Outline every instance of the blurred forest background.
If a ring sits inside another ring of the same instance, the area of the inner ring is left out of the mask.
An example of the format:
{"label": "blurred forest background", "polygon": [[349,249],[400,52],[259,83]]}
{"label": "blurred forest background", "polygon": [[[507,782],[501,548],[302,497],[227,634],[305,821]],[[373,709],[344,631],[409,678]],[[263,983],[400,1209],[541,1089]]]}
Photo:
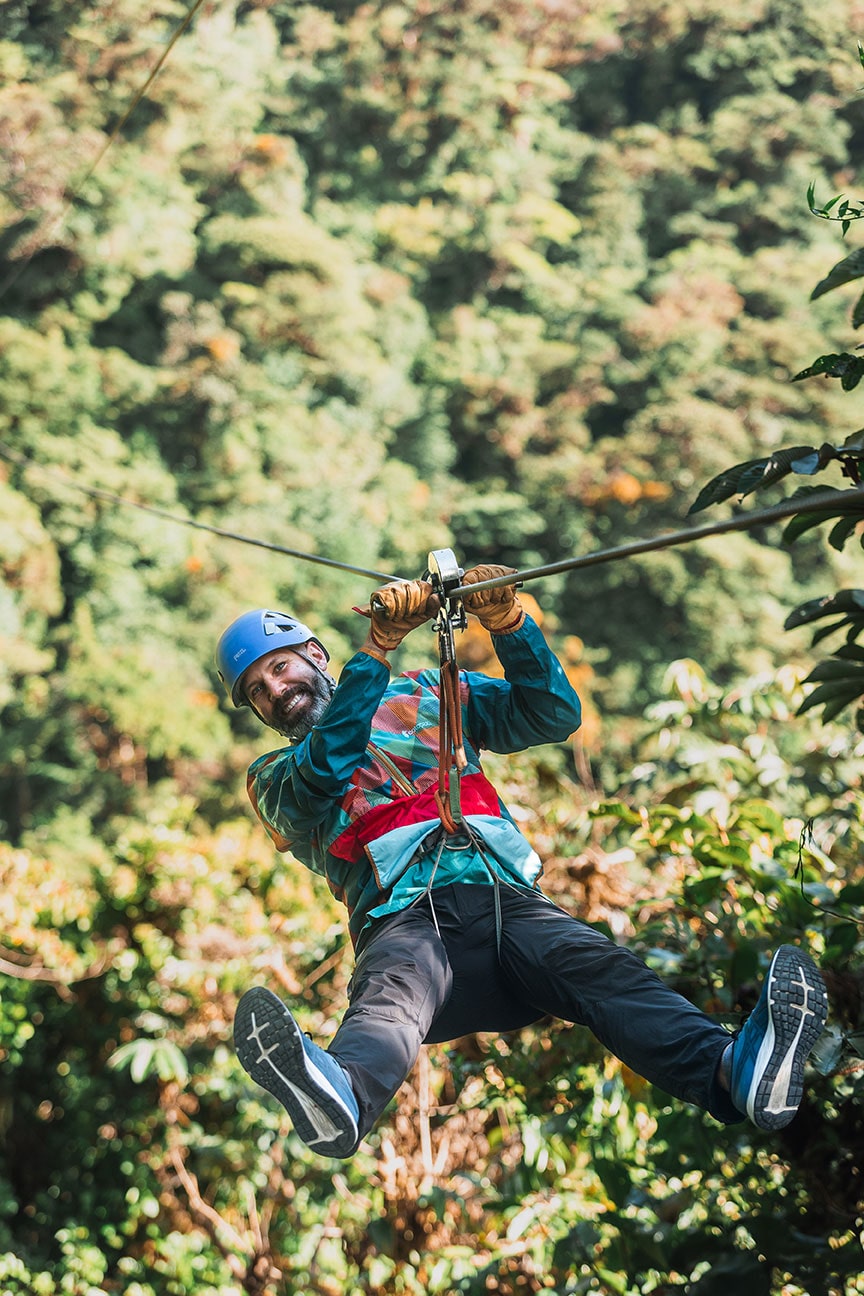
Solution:
{"label": "blurred forest background", "polygon": [[[244,800],[245,766],[273,740],[219,696],[211,659],[219,630],[249,605],[286,605],[316,626],[340,665],[358,642],[371,581],[222,539],[86,493],[101,490],[285,546],[397,575],[419,575],[429,549],[451,545],[462,561],[539,565],[681,526],[700,487],[730,465],[790,445],[842,444],[862,421],[858,399],[830,377],[791,381],[820,352],[854,349],[853,295],[809,296],[857,237],[809,214],[806,194],[859,193],[864,120],[855,43],[864,26],[861,0],[330,0],[206,0],[169,50],[190,5],[179,0],[1,0],[0,26],[0,1291],[16,1296],[446,1293],[696,1293],[703,1296],[820,1296],[862,1291],[864,1026],[861,734],[849,710],[828,724],[800,707],[814,660],[806,631],[782,629],[792,606],[857,580],[858,542],[835,552],[817,528],[789,547],[777,525],[535,582],[524,591],[585,699],[586,723],[573,742],[487,765],[545,862],[547,892],[639,951],[688,996],[734,1029],[753,1005],[770,951],[783,939],[806,943],[826,971],[832,1011],[800,1116],[775,1138],[682,1108],[607,1057],[584,1030],[551,1020],[504,1039],[478,1036],[426,1052],[386,1118],[348,1164],[315,1159],[239,1068],[228,1041],[236,997],[254,980],[280,991],[323,1043],[343,1010],[350,959],[341,914],[321,884],[270,848]],[[458,643],[463,663],[492,666],[488,638],[471,628]],[[435,642],[419,633],[402,649],[402,666],[429,662]],[[135,97],[165,53],[164,68],[129,115]]]}

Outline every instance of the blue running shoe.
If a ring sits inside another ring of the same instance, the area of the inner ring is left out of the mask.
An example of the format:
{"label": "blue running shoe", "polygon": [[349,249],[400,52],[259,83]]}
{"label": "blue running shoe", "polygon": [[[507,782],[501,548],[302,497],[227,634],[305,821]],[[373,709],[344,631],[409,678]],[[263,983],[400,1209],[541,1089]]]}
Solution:
{"label": "blue running shoe", "polygon": [[731,1098],[736,1107],[761,1129],[772,1131],[785,1127],[794,1117],[802,1098],[805,1060],[821,1034],[827,1015],[827,995],[821,975],[810,957],[795,946],[782,945],[774,955],[757,1004],[734,1042],[731,1061]]}
{"label": "blue running shoe", "polygon": [[358,1147],[359,1108],[348,1075],[336,1059],[303,1035],[290,1012],[276,995],[262,987],[255,987],[244,994],[239,1002],[234,1024],[234,1040],[238,1056],[246,1072],[286,1108],[298,1135],[310,1148],[323,1155],[343,1158],[351,1156]]}

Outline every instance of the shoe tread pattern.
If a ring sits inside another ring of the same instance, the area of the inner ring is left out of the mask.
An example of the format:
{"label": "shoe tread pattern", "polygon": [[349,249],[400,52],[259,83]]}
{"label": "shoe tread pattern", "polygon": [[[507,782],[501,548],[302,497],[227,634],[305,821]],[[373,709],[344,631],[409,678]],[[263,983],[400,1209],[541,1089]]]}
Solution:
{"label": "shoe tread pattern", "polygon": [[254,987],[243,995],[238,1005],[234,1023],[234,1041],[239,1060],[251,1078],[280,1102],[291,1118],[296,1134],[313,1150],[325,1156],[344,1157],[351,1155],[357,1144],[357,1128],[340,1101],[324,1087],[316,1082],[309,1065],[300,1030],[291,1014],[279,998],[265,987]]}
{"label": "shoe tread pattern", "polygon": [[771,1051],[760,1077],[755,1078],[754,1120],[761,1129],[772,1130],[783,1128],[792,1120],[802,1100],[806,1059],[822,1032],[827,1015],[827,995],[821,975],[810,957],[795,946],[780,946],[769,973],[769,1010],[774,1033]]}

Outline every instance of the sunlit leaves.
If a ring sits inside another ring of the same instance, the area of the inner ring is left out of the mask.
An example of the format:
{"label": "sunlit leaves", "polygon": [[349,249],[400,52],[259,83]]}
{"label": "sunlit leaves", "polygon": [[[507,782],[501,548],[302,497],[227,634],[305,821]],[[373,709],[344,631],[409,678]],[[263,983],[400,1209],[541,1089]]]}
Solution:
{"label": "sunlit leaves", "polygon": [[109,1057],[107,1064],[116,1069],[128,1068],[132,1080],[139,1084],[152,1074],[162,1082],[175,1081],[183,1085],[188,1078],[189,1070],[183,1054],[177,1045],[166,1039],[151,1039],[141,1038],[122,1045]]}

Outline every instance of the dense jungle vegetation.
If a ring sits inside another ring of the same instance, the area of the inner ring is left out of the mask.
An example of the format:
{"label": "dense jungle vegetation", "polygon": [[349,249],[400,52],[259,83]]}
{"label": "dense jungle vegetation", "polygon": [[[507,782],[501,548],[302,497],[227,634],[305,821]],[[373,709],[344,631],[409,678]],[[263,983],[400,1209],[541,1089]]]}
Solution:
{"label": "dense jungle vegetation", "polygon": [[[210,525],[381,572],[419,575],[429,549],[451,545],[462,561],[534,566],[683,526],[699,491],[732,465],[769,458],[778,447],[844,446],[861,423],[859,394],[837,368],[793,382],[821,353],[855,356],[855,264],[809,300],[861,235],[808,212],[841,192],[860,196],[864,127],[859,0],[320,0],[205,0],[169,47],[192,4],[179,0],[1,0],[0,20],[0,1291],[15,1296],[240,1296],[462,1293],[688,1293],[704,1296],[839,1296],[864,1291],[863,735],[854,708],[806,709],[808,672],[833,670],[791,609],[861,580],[857,517],[834,547],[817,526],[790,544],[778,524],[536,581],[524,592],[585,699],[586,723],[571,744],[488,761],[488,770],[544,860],[546,892],[636,949],[695,1002],[734,1028],[753,1005],[771,950],[784,939],[807,944],[826,973],[832,1009],[801,1112],[779,1137],[716,1122],[646,1086],[578,1028],[552,1020],[505,1038],[478,1036],[426,1051],[384,1121],[347,1164],[314,1158],[233,1058],[229,1030],[238,995],[256,979],[284,994],[316,1039],[327,1042],[343,1008],[350,960],[342,915],[317,879],[270,847],[244,799],[245,767],[272,739],[220,697],[211,658],[220,629],[250,605],[289,606],[320,630],[339,668],[364,633],[352,608],[375,588],[368,579],[239,543],[116,503],[117,495]],[[474,626],[458,642],[465,665],[494,668],[488,638]],[[402,666],[430,662],[435,640],[418,633],[401,650]],[[854,591],[844,680],[859,662]],[[849,486],[837,460],[820,463],[820,485]]]}

